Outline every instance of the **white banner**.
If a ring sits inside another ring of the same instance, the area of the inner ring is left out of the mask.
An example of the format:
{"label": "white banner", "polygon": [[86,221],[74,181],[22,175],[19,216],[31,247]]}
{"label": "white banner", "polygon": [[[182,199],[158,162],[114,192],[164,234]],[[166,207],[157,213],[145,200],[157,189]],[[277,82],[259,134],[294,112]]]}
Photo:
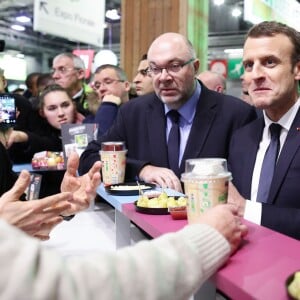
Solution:
{"label": "white banner", "polygon": [[104,20],[105,14],[105,0],[34,0],[34,30],[65,38],[76,42],[77,41],[101,47],[103,46]]}

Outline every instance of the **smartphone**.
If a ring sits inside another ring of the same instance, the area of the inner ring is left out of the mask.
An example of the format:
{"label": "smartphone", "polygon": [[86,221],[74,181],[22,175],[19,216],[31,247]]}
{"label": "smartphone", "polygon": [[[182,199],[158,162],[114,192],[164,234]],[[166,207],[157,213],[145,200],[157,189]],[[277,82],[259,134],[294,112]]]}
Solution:
{"label": "smartphone", "polygon": [[13,95],[5,93],[0,93],[0,129],[11,127],[13,127],[16,123],[16,110],[15,99]]}

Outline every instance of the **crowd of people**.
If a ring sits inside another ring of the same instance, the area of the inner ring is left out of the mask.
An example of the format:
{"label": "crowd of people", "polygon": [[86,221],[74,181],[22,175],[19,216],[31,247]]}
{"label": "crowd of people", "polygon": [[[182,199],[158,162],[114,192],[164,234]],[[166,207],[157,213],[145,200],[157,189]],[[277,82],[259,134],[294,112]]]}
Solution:
{"label": "crowd of people", "polygon": [[[212,72],[199,72],[200,64],[193,46],[184,35],[169,32],[160,35],[150,45],[147,54],[143,55],[134,80],[136,97],[130,98],[131,85],[123,69],[113,65],[100,65],[92,75],[88,92],[84,80],[84,64],[80,58],[70,53],[61,53],[54,58],[51,72],[46,74],[35,73],[28,77],[26,90],[17,103],[17,122],[15,127],[0,132],[0,153],[4,163],[0,163],[0,217],[8,223],[0,222],[0,239],[5,246],[0,257],[4,267],[0,280],[7,294],[16,298],[27,293],[41,299],[67,299],[80,295],[82,299],[95,298],[100,294],[109,300],[117,293],[117,298],[144,299],[150,292],[147,286],[137,284],[139,274],[145,274],[154,299],[186,299],[236,251],[247,231],[241,217],[300,240],[300,215],[298,173],[300,166],[300,152],[299,125],[300,121],[298,84],[300,77],[300,34],[292,28],[279,22],[267,21],[253,26],[246,35],[243,54],[244,73],[241,86],[247,101],[228,95],[223,77]],[[181,179],[186,159],[217,157],[226,158],[233,177],[229,187],[228,204],[211,209],[194,225],[190,225],[178,232],[111,254],[100,254],[92,258],[75,258],[64,264],[59,256],[44,251],[37,242],[15,229],[11,225],[34,237],[47,239],[52,228],[62,221],[64,216],[70,216],[86,208],[93,197],[100,182],[99,149],[104,141],[124,141],[127,148],[126,181],[140,180],[184,192]],[[80,158],[74,153],[69,160],[57,193],[37,201],[22,201],[29,179],[29,174],[23,171],[18,177],[12,170],[11,162],[30,161],[34,153],[43,150],[61,151],[61,124],[82,122],[98,123],[99,128],[97,140],[90,142]],[[28,258],[23,265],[16,289],[4,284],[19,269],[18,260],[26,252]],[[176,122],[179,139],[170,149],[169,138]],[[4,74],[0,72],[0,92],[5,92],[6,83]],[[34,268],[36,272],[29,285],[22,282]],[[157,282],[158,275],[169,280],[163,287]],[[84,287],[80,281],[86,276],[92,280]],[[35,283],[46,281],[48,288],[36,287]],[[176,153],[175,164],[170,158],[172,152]],[[98,282],[111,282],[105,286]]]}

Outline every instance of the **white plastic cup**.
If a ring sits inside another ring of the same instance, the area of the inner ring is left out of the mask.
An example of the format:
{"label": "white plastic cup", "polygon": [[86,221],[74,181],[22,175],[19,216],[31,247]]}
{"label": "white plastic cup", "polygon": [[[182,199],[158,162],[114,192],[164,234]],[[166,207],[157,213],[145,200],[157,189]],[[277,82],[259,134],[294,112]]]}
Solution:
{"label": "white plastic cup", "polygon": [[184,184],[185,193],[187,196],[187,212],[188,224],[196,223],[204,212],[210,208],[220,204],[227,203],[228,187],[229,182],[232,178],[231,174],[227,169],[227,163],[226,159],[216,158],[209,158],[207,159],[190,159],[186,161],[186,166],[185,173],[183,173],[181,179]]}

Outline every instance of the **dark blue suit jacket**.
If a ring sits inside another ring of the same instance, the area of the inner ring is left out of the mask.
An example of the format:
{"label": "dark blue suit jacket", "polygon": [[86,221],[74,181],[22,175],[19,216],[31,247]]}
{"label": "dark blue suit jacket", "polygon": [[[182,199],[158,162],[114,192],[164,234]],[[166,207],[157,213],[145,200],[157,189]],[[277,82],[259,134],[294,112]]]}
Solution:
{"label": "dark blue suit jacket", "polygon": [[[268,202],[272,204],[262,204],[262,225],[270,228],[295,238],[300,239],[300,133],[299,129],[300,125],[300,112],[299,110],[289,131],[284,145],[279,156],[272,182]],[[232,172],[234,184],[243,197],[250,200],[252,176],[257,152],[262,135],[265,120],[261,117],[236,132],[233,137],[230,147],[230,155],[228,161],[229,167]]]}
{"label": "dark blue suit jacket", "polygon": [[[133,99],[121,106],[116,120],[110,130],[97,141],[91,142],[81,156],[79,171],[81,174],[88,171],[94,162],[99,159],[99,152],[102,141],[125,141],[128,151],[127,155],[126,180],[134,180],[143,166],[150,164],[156,166],[169,168],[167,153],[166,128],[166,121],[163,103],[154,93]],[[254,108],[245,103],[241,100],[231,96],[222,94],[209,90],[202,85],[202,92],[196,110],[196,112],[180,168],[181,172],[184,172],[184,161],[189,158],[210,157],[222,157],[227,158],[230,139],[234,131],[257,117]]]}

